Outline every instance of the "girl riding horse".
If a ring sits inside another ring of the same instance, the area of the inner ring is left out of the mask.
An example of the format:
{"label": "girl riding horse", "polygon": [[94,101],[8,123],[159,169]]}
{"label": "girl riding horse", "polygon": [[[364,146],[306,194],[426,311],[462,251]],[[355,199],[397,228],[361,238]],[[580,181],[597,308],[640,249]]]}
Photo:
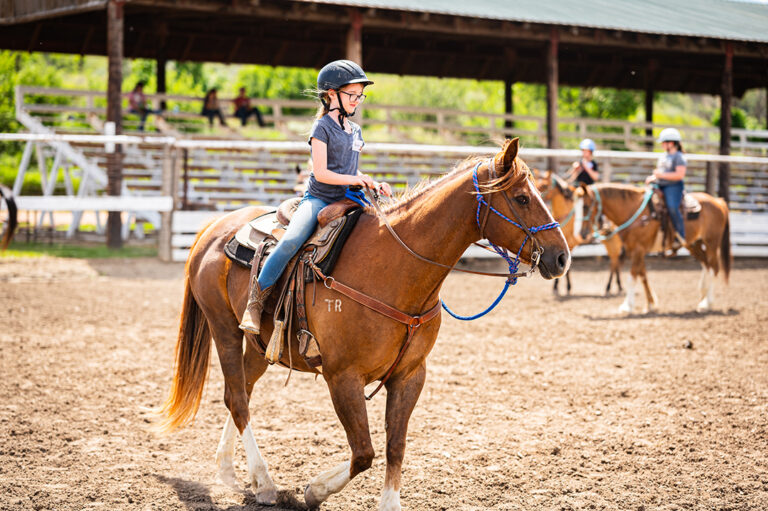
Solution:
{"label": "girl riding horse", "polygon": [[[443,282],[470,244],[484,238],[495,245],[518,254],[518,259],[539,269],[544,278],[560,277],[571,263],[567,243],[534,186],[524,162],[517,157],[518,139],[513,139],[491,159],[470,158],[440,180],[420,188],[375,215],[369,210],[361,215],[337,261],[332,277],[327,277],[313,290],[305,289],[308,327],[317,341],[322,357],[322,376],[328,386],[333,406],[345,430],[351,451],[349,460],[314,477],[307,486],[304,495],[307,505],[313,509],[346,486],[352,478],[371,467],[374,457],[366,408],[365,385],[384,380],[386,391],[386,471],[379,510],[400,511],[401,473],[408,423],[426,379],[426,360],[435,343],[440,325],[440,292]],[[176,362],[171,392],[161,411],[164,419],[160,426],[168,432],[193,420],[200,403],[210,362],[211,336],[215,342],[225,382],[224,402],[229,410],[216,457],[222,480],[235,481],[233,459],[236,437],[241,436],[245,448],[251,485],[258,503],[275,504],[278,493],[261,455],[250,422],[249,402],[254,385],[269,366],[253,334],[244,334],[237,326],[245,310],[249,284],[248,271],[228,260],[223,248],[242,225],[263,212],[264,208],[250,207],[221,216],[199,234],[187,260],[184,301],[176,352]],[[301,358],[296,332],[291,332],[281,362],[301,371],[318,373]],[[273,320],[267,314],[260,326],[261,338],[270,338]],[[341,286],[367,298],[367,304],[339,290]],[[398,319],[371,306],[371,302],[386,306]],[[329,312],[325,304],[331,301],[339,305]],[[257,405],[257,413],[272,413]]]}
{"label": "girl riding horse", "polygon": [[359,186],[380,190],[386,195],[391,196],[389,184],[377,182],[359,171],[359,156],[364,144],[360,127],[349,119],[365,98],[363,91],[366,86],[372,84],[358,64],[347,60],[333,61],[321,69],[317,81],[318,92],[322,103],[309,136],[313,168],[302,200],[292,217],[286,233],[266,260],[260,274],[258,264],[252,264],[250,295],[240,327],[243,331],[256,335],[260,333],[260,318],[265,302],[289,261],[315,230],[318,222],[317,215],[324,207],[345,197],[349,186]]}

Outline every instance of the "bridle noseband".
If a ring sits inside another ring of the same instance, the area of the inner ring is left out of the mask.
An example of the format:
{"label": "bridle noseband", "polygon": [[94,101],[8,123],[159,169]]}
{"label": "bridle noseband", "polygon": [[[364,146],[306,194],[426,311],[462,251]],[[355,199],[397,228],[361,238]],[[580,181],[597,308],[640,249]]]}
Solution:
{"label": "bridle noseband", "polygon": [[[512,285],[516,284],[518,276],[527,276],[533,273],[538,265],[544,250],[535,234],[541,231],[560,227],[557,221],[529,228],[521,217],[509,196],[502,190],[494,190],[488,191],[488,201],[483,197],[483,193],[480,189],[477,171],[483,162],[479,162],[474,168],[472,177],[478,203],[476,213],[476,220],[482,239],[487,239],[484,233],[488,218],[491,211],[501,218],[524,231],[526,235],[513,261],[507,250],[499,247],[489,240],[487,241],[493,250],[507,261],[510,270],[508,281]],[[533,246],[531,250],[531,267],[528,272],[518,273],[518,267],[522,251],[529,238]],[[495,192],[500,192],[516,220],[512,220],[491,205],[492,197]],[[489,163],[489,175],[491,180],[497,179],[496,160],[492,157]],[[486,206],[486,210],[481,223],[480,217],[482,206]]]}

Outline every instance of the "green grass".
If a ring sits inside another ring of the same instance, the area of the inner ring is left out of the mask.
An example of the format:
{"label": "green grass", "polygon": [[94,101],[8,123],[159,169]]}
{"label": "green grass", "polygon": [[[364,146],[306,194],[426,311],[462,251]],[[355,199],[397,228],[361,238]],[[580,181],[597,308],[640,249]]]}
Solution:
{"label": "green grass", "polygon": [[111,258],[157,257],[157,248],[153,246],[125,246],[118,250],[113,250],[103,245],[66,244],[58,243],[51,244],[45,243],[19,243],[13,242],[5,252],[0,253],[0,257],[19,257],[30,258],[48,256],[88,259]]}

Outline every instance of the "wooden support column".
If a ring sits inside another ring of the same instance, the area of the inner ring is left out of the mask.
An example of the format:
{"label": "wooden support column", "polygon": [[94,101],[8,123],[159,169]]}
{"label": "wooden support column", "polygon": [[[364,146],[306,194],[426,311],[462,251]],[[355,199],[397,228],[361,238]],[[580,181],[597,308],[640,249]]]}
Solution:
{"label": "wooden support column", "polygon": [[[559,36],[556,29],[552,28],[550,34],[550,39],[547,54],[547,147],[553,149],[558,148],[558,117],[557,113],[558,107],[558,54]],[[557,158],[549,157],[548,162],[549,170],[553,172],[557,172]]]}
{"label": "wooden support column", "polygon": [[[160,94],[165,94],[167,90],[166,87],[166,75],[167,53],[167,42],[168,30],[166,21],[162,21],[157,24],[156,33],[157,31],[158,42],[156,64],[156,92]],[[160,102],[159,108],[164,111],[167,107],[165,99]]]}
{"label": "wooden support column", "polygon": [[[514,110],[513,83],[511,79],[506,79],[504,82],[505,106],[505,114],[510,115],[514,114]],[[514,127],[514,122],[511,120],[505,120],[504,126],[506,129],[505,138],[509,139],[513,138],[512,130]]]}
{"label": "wooden support column", "polygon": [[363,68],[362,45],[362,38],[361,34],[362,28],[362,16],[359,10],[352,8],[350,11],[350,26],[347,33],[346,44],[346,58],[357,63]]}
{"label": "wooden support column", "polygon": [[[122,70],[124,34],[124,0],[109,0],[107,4],[107,43],[108,65],[107,116],[107,122],[115,122],[115,135],[122,135],[122,113],[121,108]],[[122,148],[119,143],[113,152],[107,154],[107,189],[108,195],[117,196],[121,195],[122,187]],[[108,247],[115,249],[121,248],[123,243],[121,232],[121,213],[117,211],[109,211],[107,222],[107,241]]]}
{"label": "wooden support column", "polygon": [[[645,80],[645,119],[647,123],[652,123],[653,121],[654,82],[657,68],[657,61],[654,59],[650,59],[647,66]],[[652,126],[645,129],[645,135],[649,140],[645,143],[647,150],[652,151],[654,146],[653,133]]]}
{"label": "wooden support column", "polygon": [[[731,146],[731,114],[732,98],[733,76],[733,48],[732,43],[728,42],[725,48],[726,50],[724,62],[724,69],[722,77],[721,102],[720,141],[720,155],[729,155]],[[727,203],[729,199],[730,167],[729,163],[721,163],[719,169],[719,182],[718,193]]]}
{"label": "wooden support column", "polygon": [[[347,33],[346,44],[346,58],[358,64],[363,68],[362,43],[362,14],[358,9],[352,8],[349,10],[350,16],[350,25]],[[355,115],[350,116],[350,120],[362,126],[362,113],[363,105],[358,105]]]}
{"label": "wooden support column", "polygon": [[[645,93],[645,119],[647,123],[653,123],[653,101],[654,91],[650,88],[646,88]],[[648,139],[645,144],[648,151],[652,151],[654,146],[653,135],[653,130],[650,126],[645,129],[645,134]]]}

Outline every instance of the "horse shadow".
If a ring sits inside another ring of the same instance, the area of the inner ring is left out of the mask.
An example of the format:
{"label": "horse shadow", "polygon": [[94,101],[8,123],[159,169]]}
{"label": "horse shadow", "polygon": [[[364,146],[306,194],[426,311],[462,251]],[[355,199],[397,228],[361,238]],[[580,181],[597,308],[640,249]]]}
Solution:
{"label": "horse shadow", "polygon": [[658,312],[638,313],[626,314],[616,313],[612,315],[603,316],[585,315],[586,318],[593,321],[611,321],[616,320],[639,319],[669,318],[690,320],[701,319],[707,317],[723,317],[738,316],[741,312],[732,308],[725,310],[712,310],[704,312],[698,312],[694,310],[679,312]]}
{"label": "horse shadow", "polygon": [[180,500],[188,510],[201,511],[295,511],[307,511],[307,507],[304,503],[299,501],[291,491],[281,489],[278,493],[277,504],[273,506],[259,504],[251,492],[244,490],[238,491],[244,495],[244,503],[222,507],[216,504],[211,497],[210,489],[207,485],[192,481],[155,474],[154,477],[160,482],[172,487]]}
{"label": "horse shadow", "polygon": [[623,290],[622,292],[607,294],[576,294],[554,295],[554,298],[558,301],[562,301],[562,302],[575,300],[586,299],[595,299],[604,300],[613,299],[624,296]]}

